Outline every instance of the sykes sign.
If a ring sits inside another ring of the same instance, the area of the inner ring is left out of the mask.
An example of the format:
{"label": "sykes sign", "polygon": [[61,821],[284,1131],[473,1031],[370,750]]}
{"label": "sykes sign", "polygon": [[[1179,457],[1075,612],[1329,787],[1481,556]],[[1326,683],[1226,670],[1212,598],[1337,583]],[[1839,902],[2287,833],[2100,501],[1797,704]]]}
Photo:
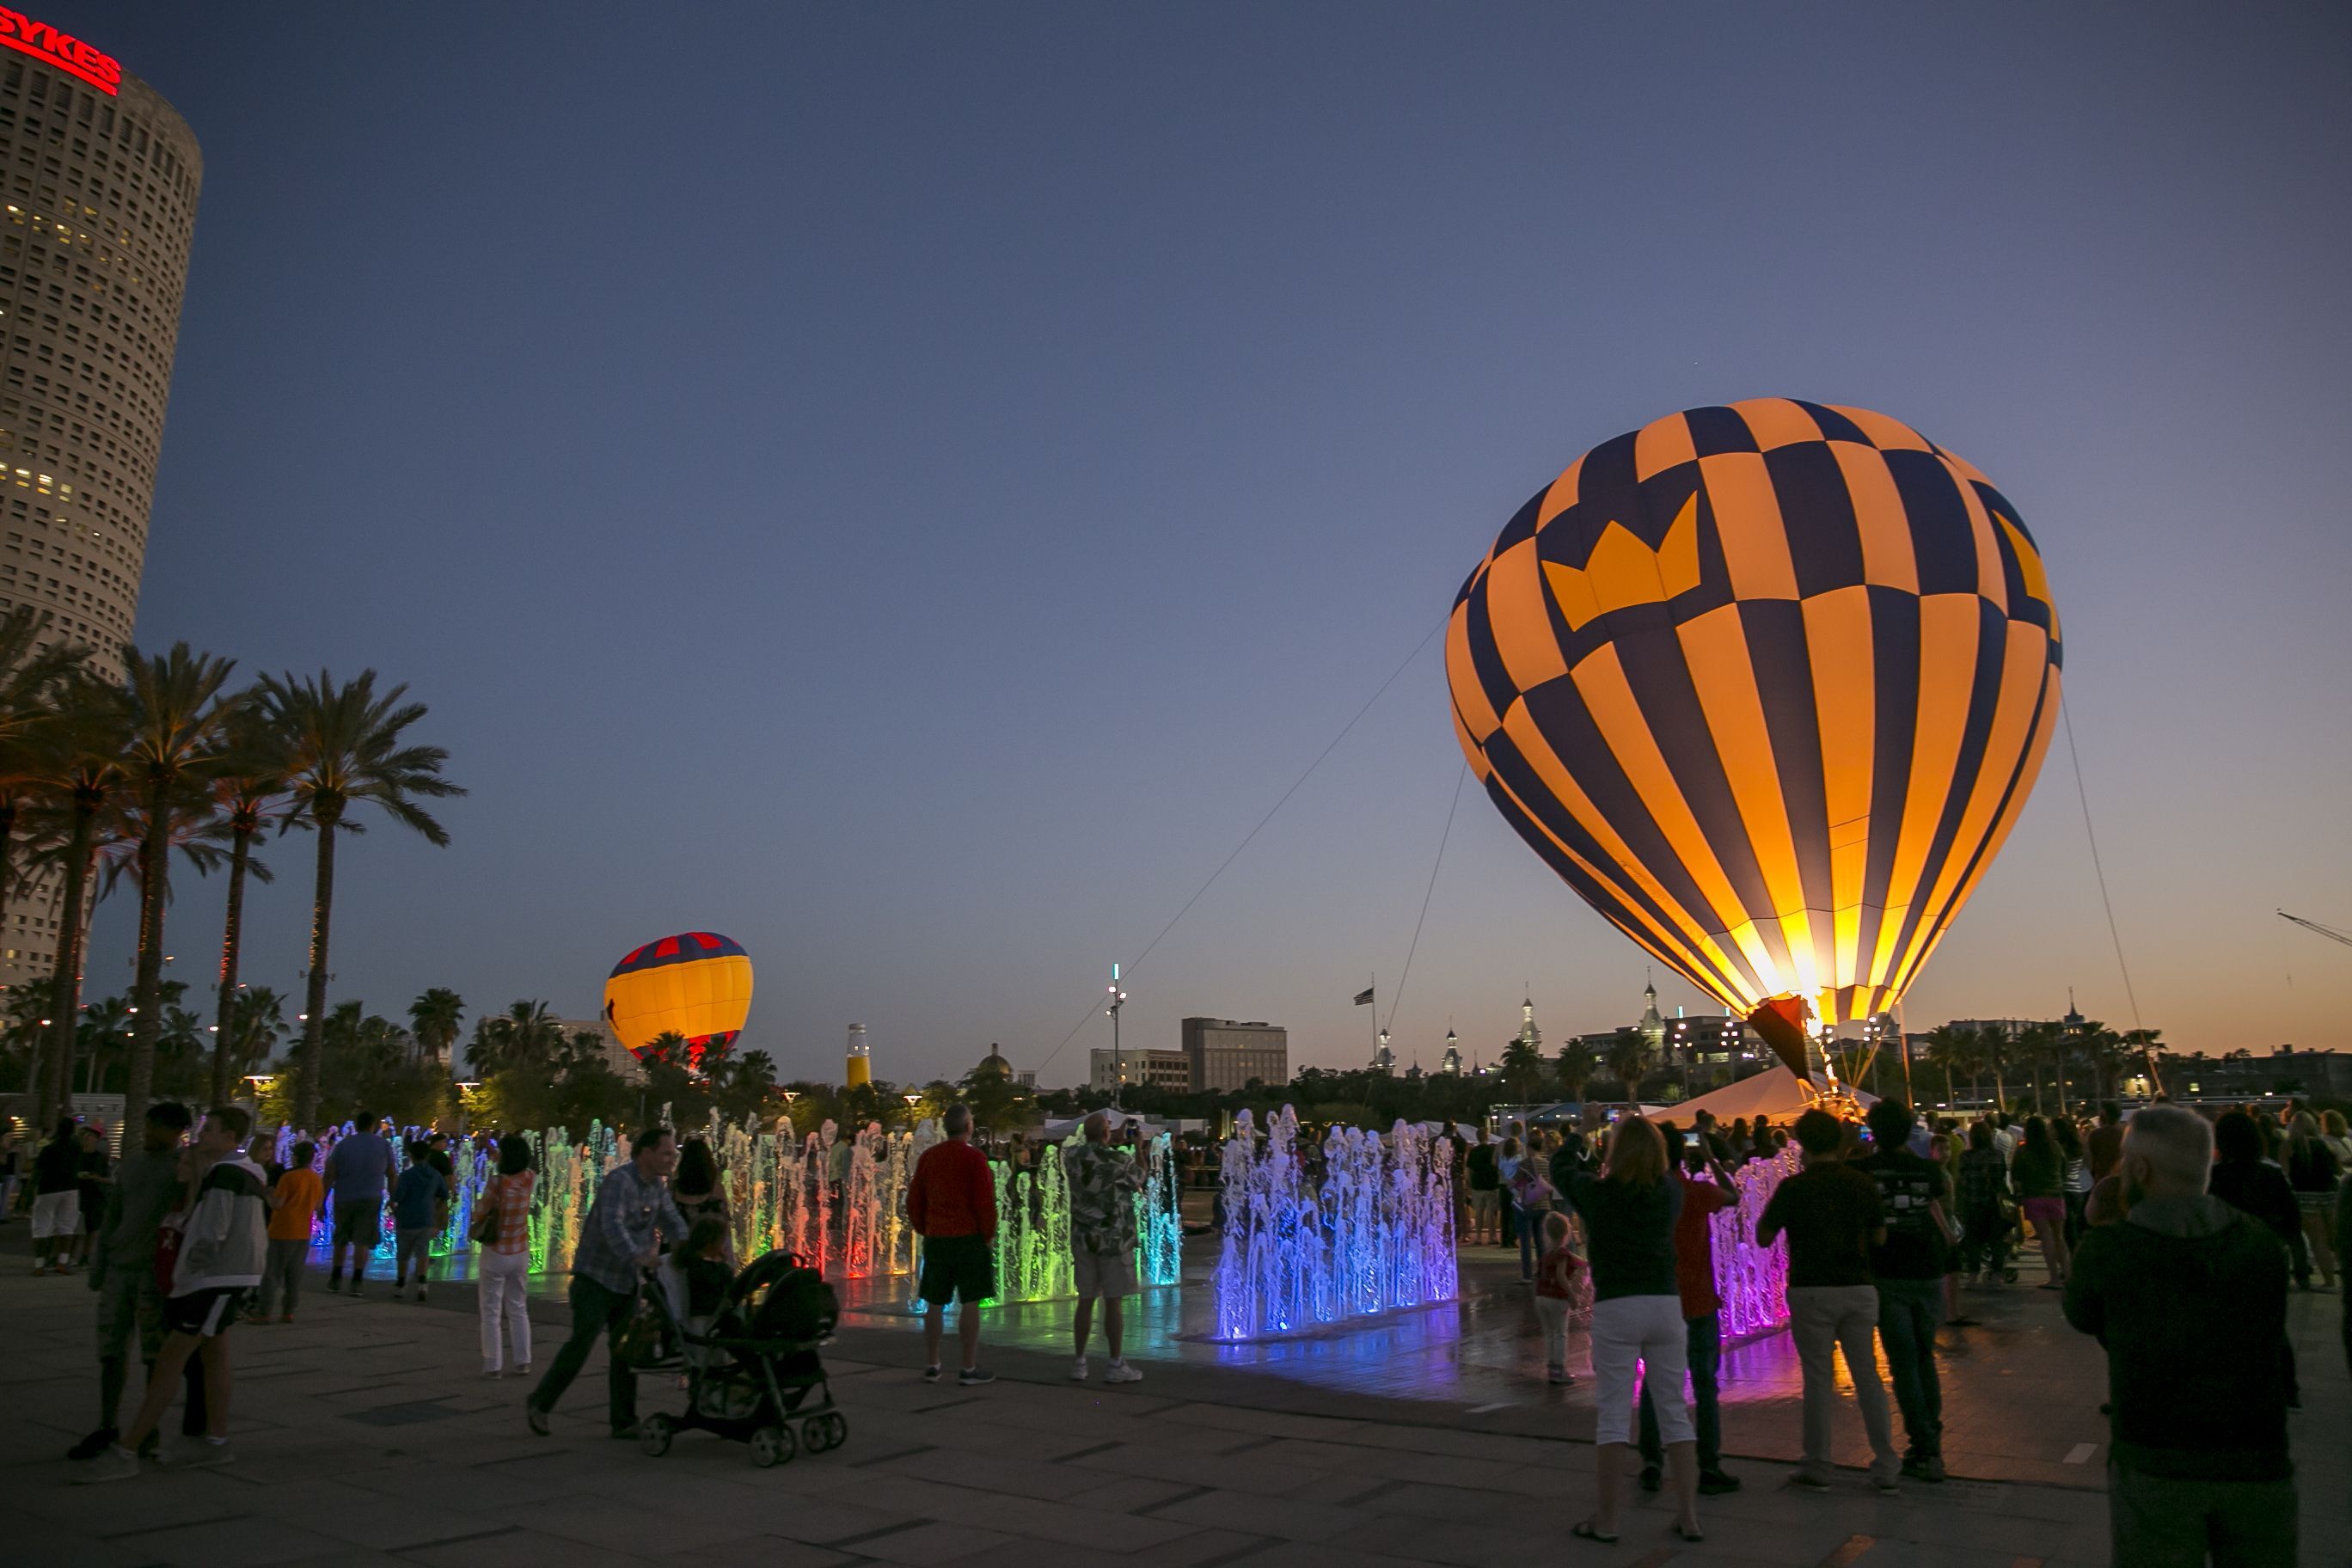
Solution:
{"label": "sykes sign", "polygon": [[32,20],[13,10],[0,7],[0,46],[57,67],[107,95],[116,95],[123,71],[116,59],[43,22]]}

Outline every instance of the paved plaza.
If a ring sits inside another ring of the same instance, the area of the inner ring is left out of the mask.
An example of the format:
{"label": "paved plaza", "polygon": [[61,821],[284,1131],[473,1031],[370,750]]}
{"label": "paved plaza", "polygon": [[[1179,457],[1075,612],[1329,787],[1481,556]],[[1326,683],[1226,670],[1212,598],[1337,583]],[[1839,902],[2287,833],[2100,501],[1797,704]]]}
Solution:
{"label": "paved plaza", "polygon": [[[2027,1289],[1970,1300],[1984,1326],[1948,1334],[1944,1364],[1950,1482],[1880,1500],[1853,1469],[1826,1499],[1782,1487],[1795,1452],[1797,1372],[1784,1335],[1743,1346],[1726,1358],[1726,1464],[1748,1482],[1740,1494],[1701,1500],[1706,1542],[1679,1542],[1658,1500],[1635,1492],[1616,1548],[1570,1542],[1565,1531],[1592,1502],[1590,1384],[1555,1391],[1539,1381],[1540,1344],[1512,1264],[1491,1250],[1465,1255],[1463,1301],[1370,1326],[1241,1348],[1200,1340],[1209,1254],[1188,1255],[1187,1288],[1150,1293],[1129,1339],[1146,1381],[1123,1389],[1066,1382],[1066,1302],[991,1310],[986,1361],[1003,1381],[977,1390],[919,1382],[920,1341],[894,1286],[847,1284],[845,1325],[827,1361],[852,1430],[843,1448],[761,1470],[743,1447],[690,1432],[659,1460],[604,1434],[600,1352],[541,1440],[523,1429],[520,1383],[480,1379],[471,1288],[442,1283],[428,1306],[328,1295],[314,1279],[295,1325],[237,1329],[236,1464],[96,1488],[68,1487],[62,1449],[94,1422],[89,1295],[80,1279],[27,1278],[21,1226],[0,1241],[0,1317],[11,1329],[0,1388],[13,1418],[0,1433],[0,1560],[100,1568],[534,1564],[1022,1564],[1090,1560],[1142,1565],[1485,1564],[1541,1557],[1619,1563],[1927,1564],[1987,1568],[2105,1563],[2102,1358],[2059,1321],[2055,1294]],[[2305,1405],[2294,1428],[2307,1563],[2352,1563],[2352,1395],[2336,1334],[2336,1296],[2293,1300]],[[564,1333],[558,1279],[533,1300],[541,1366]],[[647,1378],[641,1409],[675,1408],[678,1395]],[[1859,1464],[1859,1418],[1849,1418],[1843,1462]]]}

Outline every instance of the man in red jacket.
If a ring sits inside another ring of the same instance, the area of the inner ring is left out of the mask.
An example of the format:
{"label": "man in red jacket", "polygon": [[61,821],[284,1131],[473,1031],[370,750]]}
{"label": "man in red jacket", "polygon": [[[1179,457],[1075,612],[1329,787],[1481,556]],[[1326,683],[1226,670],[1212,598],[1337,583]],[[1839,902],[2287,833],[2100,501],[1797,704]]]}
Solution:
{"label": "man in red jacket", "polygon": [[995,1380],[977,1364],[980,1324],[978,1306],[995,1292],[993,1246],[997,1222],[993,1175],[985,1155],[970,1142],[971,1111],[961,1102],[950,1107],[944,1118],[946,1140],[922,1153],[907,1192],[908,1222],[923,1239],[919,1293],[925,1303],[926,1382],[940,1381],[944,1308],[951,1299],[961,1303],[958,1329],[961,1354],[961,1386],[977,1386]]}

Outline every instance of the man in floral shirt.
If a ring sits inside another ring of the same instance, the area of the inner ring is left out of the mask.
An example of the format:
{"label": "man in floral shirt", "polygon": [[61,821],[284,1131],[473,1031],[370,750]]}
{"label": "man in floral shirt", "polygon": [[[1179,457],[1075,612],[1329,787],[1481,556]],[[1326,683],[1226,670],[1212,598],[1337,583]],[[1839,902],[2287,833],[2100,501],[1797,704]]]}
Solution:
{"label": "man in floral shirt", "polygon": [[1064,1146],[1063,1158],[1069,1194],[1071,1249],[1077,1305],[1074,1321],[1076,1357],[1071,1379],[1084,1382],[1087,1375],[1087,1350],[1096,1298],[1101,1298],[1104,1331],[1111,1360],[1104,1381],[1112,1384],[1140,1382],[1142,1374],[1123,1360],[1123,1299],[1139,1291],[1135,1200],[1146,1183],[1140,1162],[1108,1144],[1108,1117],[1098,1110],[1085,1120],[1083,1143]]}

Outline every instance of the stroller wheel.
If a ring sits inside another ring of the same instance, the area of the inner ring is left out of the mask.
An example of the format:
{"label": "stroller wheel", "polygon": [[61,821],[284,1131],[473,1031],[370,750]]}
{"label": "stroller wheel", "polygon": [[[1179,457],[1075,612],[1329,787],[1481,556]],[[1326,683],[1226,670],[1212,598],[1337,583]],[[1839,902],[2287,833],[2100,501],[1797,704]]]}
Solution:
{"label": "stroller wheel", "polygon": [[802,1446],[809,1454],[824,1453],[835,1446],[835,1438],[825,1417],[813,1415],[801,1423]]}
{"label": "stroller wheel", "polygon": [[789,1461],[795,1456],[798,1447],[790,1429],[778,1424],[761,1427],[753,1433],[750,1440],[751,1453],[755,1464],[762,1468],[768,1468]]}
{"label": "stroller wheel", "polygon": [[828,1429],[827,1449],[839,1447],[845,1440],[848,1429],[845,1416],[837,1413],[822,1417]]}
{"label": "stroller wheel", "polygon": [[647,1457],[661,1458],[669,1450],[675,1432],[672,1421],[666,1415],[656,1415],[643,1419],[639,1425],[639,1447]]}

